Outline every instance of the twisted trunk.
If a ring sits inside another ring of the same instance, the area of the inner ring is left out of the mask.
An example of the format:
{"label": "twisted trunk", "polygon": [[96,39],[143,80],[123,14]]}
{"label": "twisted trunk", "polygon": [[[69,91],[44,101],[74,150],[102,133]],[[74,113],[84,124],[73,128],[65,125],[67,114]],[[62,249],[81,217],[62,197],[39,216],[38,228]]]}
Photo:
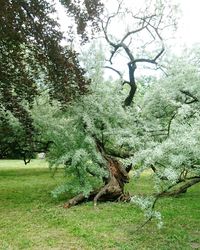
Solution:
{"label": "twisted trunk", "polygon": [[68,208],[86,201],[90,201],[93,200],[94,202],[94,206],[96,206],[98,201],[129,201],[130,199],[129,195],[124,193],[124,186],[129,180],[128,172],[131,170],[130,166],[129,165],[127,169],[124,169],[121,163],[115,158],[111,156],[105,154],[105,152],[102,146],[98,141],[97,143],[97,147],[105,159],[107,163],[107,168],[109,173],[109,177],[105,179],[104,180],[104,186],[98,189],[91,192],[90,193],[88,197],[82,194],[82,193],[76,196],[69,200],[64,204],[64,208]]}

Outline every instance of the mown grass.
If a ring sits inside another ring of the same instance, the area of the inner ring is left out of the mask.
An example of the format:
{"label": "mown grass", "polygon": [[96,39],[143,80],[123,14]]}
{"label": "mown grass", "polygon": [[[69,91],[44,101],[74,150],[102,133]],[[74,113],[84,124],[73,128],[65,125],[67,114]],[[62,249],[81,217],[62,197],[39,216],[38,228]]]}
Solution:
{"label": "mown grass", "polygon": [[[157,249],[161,250],[174,249],[200,249],[200,185],[196,185],[185,194],[178,198],[164,198],[159,201],[156,208],[162,212],[164,223],[162,230],[157,229],[156,224],[153,220],[141,230],[135,231],[144,220],[143,214],[138,208],[133,205],[124,203],[101,203],[95,210],[92,203],[83,204],[66,210],[62,208],[63,200],[54,200],[51,195],[50,191],[54,189],[64,178],[61,170],[53,177],[44,161],[35,160],[30,165],[24,166],[22,161],[10,161],[4,160],[0,162],[0,249],[43,249],[84,249],[88,250],[93,249],[120,249],[124,250],[141,249]],[[144,175],[142,179],[131,183],[126,188],[134,193],[140,193],[151,192],[150,179],[149,175]]]}

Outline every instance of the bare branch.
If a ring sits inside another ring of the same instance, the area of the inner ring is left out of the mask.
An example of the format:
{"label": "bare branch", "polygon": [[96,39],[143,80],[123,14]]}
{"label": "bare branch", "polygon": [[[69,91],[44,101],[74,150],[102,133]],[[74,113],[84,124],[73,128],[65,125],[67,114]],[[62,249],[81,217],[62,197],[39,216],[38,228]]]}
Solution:
{"label": "bare branch", "polygon": [[113,43],[109,38],[107,32],[108,26],[112,18],[116,17],[119,13],[120,11],[121,6],[123,2],[123,0],[120,2],[119,3],[118,8],[116,12],[116,13],[113,14],[109,16],[104,27],[102,19],[101,21],[102,29],[104,33],[104,35],[106,39],[106,40],[111,46],[115,47],[117,45]]}
{"label": "bare branch", "polygon": [[186,97],[185,103],[187,104],[190,104],[196,102],[200,101],[199,100],[198,98],[188,91],[182,90],[179,91],[184,94],[190,98],[191,98],[193,99],[189,101]]}
{"label": "bare branch", "polygon": [[141,31],[147,27],[144,25],[144,24],[143,22],[142,27],[138,28],[138,29],[127,32],[127,33],[122,39],[120,43],[123,43],[129,36],[137,33]]}
{"label": "bare branch", "polygon": [[136,59],[135,58],[134,63],[141,63],[146,62],[144,63],[149,63],[157,65],[157,63],[154,59],[142,58],[138,58],[140,59]]}
{"label": "bare branch", "polygon": [[[164,24],[163,20],[165,15],[165,6],[161,6],[162,9],[155,7],[152,12],[151,6],[151,2],[146,8],[143,12],[139,11],[135,15],[130,9],[125,9],[124,14],[130,15],[135,23],[134,28],[128,30],[122,37],[117,40],[113,40],[111,36],[108,35],[108,29],[111,22],[117,15],[122,13],[121,8],[122,1],[118,6],[117,11],[113,14],[107,17],[106,21],[102,22],[102,27],[105,39],[112,48],[111,54],[109,60],[112,65],[113,58],[117,53],[122,51],[128,58],[128,62],[129,82],[125,82],[130,85],[130,90],[128,96],[125,101],[125,106],[130,105],[133,99],[136,92],[137,87],[135,79],[135,72],[138,63],[146,63],[151,64],[156,66],[156,69],[162,69],[160,65],[158,65],[158,59],[164,54],[165,48],[164,41],[161,34]],[[142,42],[141,48],[142,52],[153,42],[158,42],[159,46],[158,50],[151,56],[144,56],[144,52],[142,56],[136,57],[136,52],[132,50],[130,42],[135,36],[139,35],[144,32],[145,31],[144,35],[147,35],[147,40]],[[106,67],[111,69],[117,73],[122,80],[122,76],[120,72],[112,67]],[[170,122],[168,129],[166,129],[168,136],[171,123]],[[195,102],[193,100],[189,102]],[[162,71],[166,74],[164,70]]]}
{"label": "bare branch", "polygon": [[123,77],[121,72],[110,66],[104,66],[104,68],[111,69],[112,70],[119,75],[120,79],[124,78]]}

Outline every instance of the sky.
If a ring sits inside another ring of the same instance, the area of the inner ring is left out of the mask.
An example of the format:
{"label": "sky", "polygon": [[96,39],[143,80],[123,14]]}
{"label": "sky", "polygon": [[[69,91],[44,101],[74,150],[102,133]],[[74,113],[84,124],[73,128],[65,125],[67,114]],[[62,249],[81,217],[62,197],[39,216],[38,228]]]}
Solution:
{"label": "sky", "polygon": [[[199,29],[200,23],[200,0],[178,0],[180,5],[180,8],[182,15],[179,21],[178,29],[175,34],[175,38],[177,47],[180,46],[186,45],[187,47],[191,47],[192,45],[196,43],[200,43],[200,27]],[[65,29],[66,18],[65,11],[58,4],[59,17],[61,25],[63,30]],[[107,0],[107,2],[112,2],[112,0]],[[132,1],[136,1],[134,0],[129,0]]]}
{"label": "sky", "polygon": [[200,23],[200,0],[180,0],[180,5],[182,13],[182,17],[179,22],[179,26],[178,31],[176,35],[179,42],[184,44],[189,47],[196,43],[200,43],[200,27],[199,29]]}
{"label": "sky", "polygon": [[[176,37],[168,44],[171,45],[171,49],[173,53],[179,55],[183,51],[185,47],[190,48],[195,44],[198,43],[200,44],[200,27],[199,29],[200,23],[200,0],[175,0],[179,2],[179,4],[181,15],[178,25],[178,29],[176,31],[174,35]],[[65,12],[62,7],[58,7],[60,21],[62,29],[65,30],[66,18]],[[131,5],[131,1],[134,1],[134,3],[137,1],[141,4],[142,1],[146,1],[148,0],[128,0],[128,1]],[[111,2],[111,6],[113,4],[112,0],[103,0],[110,4]],[[118,65],[117,66],[119,67],[115,67],[119,69],[122,66]],[[138,70],[138,71],[140,75],[140,71]]]}

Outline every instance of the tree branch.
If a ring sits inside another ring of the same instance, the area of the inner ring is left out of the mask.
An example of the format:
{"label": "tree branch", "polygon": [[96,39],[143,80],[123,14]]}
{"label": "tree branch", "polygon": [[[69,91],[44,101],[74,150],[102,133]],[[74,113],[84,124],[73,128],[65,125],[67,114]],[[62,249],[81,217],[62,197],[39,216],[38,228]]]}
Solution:
{"label": "tree branch", "polygon": [[123,77],[121,72],[110,66],[104,66],[104,68],[110,69],[119,75],[120,79],[124,78]]}
{"label": "tree branch", "polygon": [[167,131],[167,137],[169,137],[170,133],[171,125],[173,120],[177,114],[178,110],[177,109],[171,117],[168,124]]}
{"label": "tree branch", "polygon": [[190,104],[196,102],[198,102],[200,100],[190,92],[185,90],[180,90],[180,92],[193,99],[189,101],[188,101],[186,97],[185,104]]}

